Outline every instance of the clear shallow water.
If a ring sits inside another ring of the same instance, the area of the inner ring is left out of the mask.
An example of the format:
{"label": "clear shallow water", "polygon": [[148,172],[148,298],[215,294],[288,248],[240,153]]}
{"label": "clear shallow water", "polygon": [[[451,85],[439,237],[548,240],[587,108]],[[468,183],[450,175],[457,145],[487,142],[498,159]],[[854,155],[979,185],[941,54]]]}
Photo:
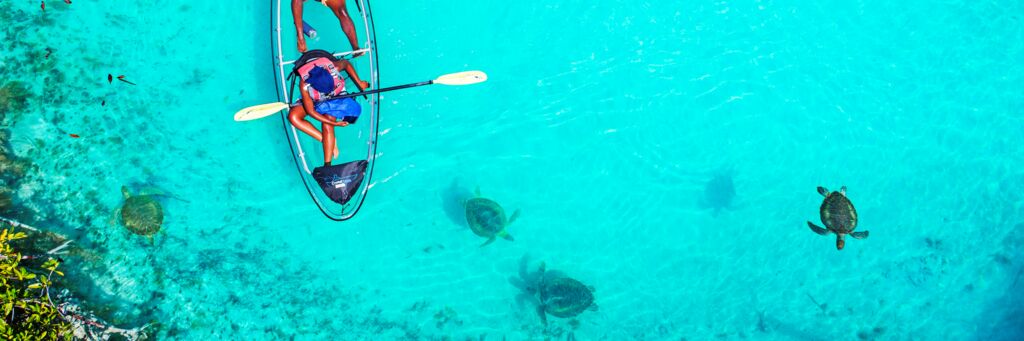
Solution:
{"label": "clear shallow water", "polygon": [[[2,79],[32,81],[34,94],[43,93],[39,76],[63,85],[50,98],[32,97],[26,111],[5,117],[13,151],[38,166],[19,184],[17,201],[36,210],[17,217],[70,234],[102,254],[100,261],[80,262],[97,301],[117,303],[113,320],[128,323],[159,318],[162,338],[199,339],[230,336],[243,339],[408,338],[565,339],[570,332],[578,339],[1021,339],[1021,227],[1024,222],[1020,142],[1024,141],[1024,38],[1019,2],[804,3],[648,2],[374,4],[384,84],[402,84],[466,69],[486,70],[491,80],[475,87],[427,87],[384,96],[378,179],[362,212],[352,221],[337,224],[322,218],[299,183],[278,119],[238,124],[229,119],[238,108],[275,99],[269,58],[267,5],[216,1],[174,5],[137,2],[110,9],[93,2],[47,2],[46,20],[40,18],[38,3],[6,2],[16,15],[3,17]],[[518,308],[511,283],[525,254],[594,287],[599,311],[580,314],[578,327],[556,318],[545,330],[530,307]],[[125,185],[158,187],[188,201],[167,199],[164,232],[152,244],[108,223]],[[869,239],[851,240],[837,253],[833,240],[808,231],[805,220],[817,221],[818,184],[834,189],[846,184]],[[523,215],[508,230],[516,239],[486,246],[466,228],[458,202],[477,188],[510,210],[521,209]],[[729,207],[716,213],[704,203],[707,183],[721,173],[732,177],[736,194]],[[105,82],[107,73],[123,74],[139,86]],[[47,46],[55,50],[49,59],[34,62]]]}

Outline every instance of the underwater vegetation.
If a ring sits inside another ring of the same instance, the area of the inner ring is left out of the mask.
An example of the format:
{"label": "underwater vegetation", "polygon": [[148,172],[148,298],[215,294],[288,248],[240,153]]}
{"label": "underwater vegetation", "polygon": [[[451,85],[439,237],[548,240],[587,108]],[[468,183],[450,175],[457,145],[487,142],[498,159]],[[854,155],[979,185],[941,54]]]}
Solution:
{"label": "underwater vegetation", "polygon": [[4,122],[7,114],[23,109],[27,103],[29,93],[28,88],[23,82],[17,81],[10,82],[0,85],[0,122]]}
{"label": "underwater vegetation", "polygon": [[8,188],[4,187],[0,187],[0,212],[6,212],[12,207],[13,203],[13,199],[12,194]]}
{"label": "underwater vegetation", "polygon": [[0,216],[17,216],[16,207],[14,201],[15,191],[18,187],[18,183],[24,178],[25,174],[31,167],[31,162],[27,159],[18,157],[11,151],[10,140],[10,132],[5,129],[0,131]]}
{"label": "underwater vegetation", "polygon": [[736,194],[733,177],[731,171],[720,171],[715,175],[705,184],[703,196],[699,203],[701,208],[712,210],[712,214],[716,216],[723,210],[733,209],[734,202]]}

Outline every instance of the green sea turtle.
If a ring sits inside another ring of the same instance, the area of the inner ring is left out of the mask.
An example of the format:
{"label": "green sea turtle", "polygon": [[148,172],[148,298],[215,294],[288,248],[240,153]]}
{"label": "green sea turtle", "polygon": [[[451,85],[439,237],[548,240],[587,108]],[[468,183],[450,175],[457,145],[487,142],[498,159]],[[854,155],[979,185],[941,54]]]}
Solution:
{"label": "green sea turtle", "polygon": [[164,217],[162,206],[156,199],[154,195],[138,195],[132,196],[127,187],[122,186],[122,193],[125,200],[120,210],[121,222],[128,230],[138,235],[145,236],[152,240],[152,236],[160,230]]}
{"label": "green sea turtle", "polygon": [[540,269],[540,282],[537,288],[539,303],[537,307],[537,312],[542,321],[546,324],[546,314],[561,318],[570,318],[578,315],[585,311],[595,311],[599,308],[594,302],[593,294],[595,290],[592,286],[588,286],[575,279],[562,275],[557,275],[553,272],[545,273],[545,266],[542,262]]}
{"label": "green sea turtle", "polygon": [[516,220],[521,211],[517,210],[512,214],[511,218],[506,220],[506,216],[504,210],[499,204],[492,200],[480,196],[479,187],[475,193],[475,197],[471,198],[465,202],[466,218],[469,226],[474,233],[479,236],[488,238],[488,240],[481,245],[481,247],[492,243],[498,236],[510,241],[514,240],[512,236],[506,232],[506,227]]}
{"label": "green sea turtle", "polygon": [[819,193],[825,197],[820,209],[820,219],[826,227],[824,228],[818,226],[809,221],[807,223],[811,230],[820,235],[836,234],[837,238],[836,245],[839,250],[843,249],[845,244],[844,236],[848,234],[857,239],[863,239],[868,237],[869,231],[853,232],[857,224],[857,214],[855,208],[846,196],[846,188],[844,185],[839,191],[829,192],[826,188],[818,186],[817,189]]}

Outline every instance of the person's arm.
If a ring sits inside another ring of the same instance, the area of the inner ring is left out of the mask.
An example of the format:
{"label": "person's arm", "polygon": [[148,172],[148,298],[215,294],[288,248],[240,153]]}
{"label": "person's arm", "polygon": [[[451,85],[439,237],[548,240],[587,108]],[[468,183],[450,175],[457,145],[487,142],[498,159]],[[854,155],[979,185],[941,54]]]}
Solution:
{"label": "person's arm", "polygon": [[339,125],[334,120],[327,117],[321,114],[316,111],[312,100],[306,89],[306,84],[304,81],[300,81],[300,90],[302,98],[302,104],[307,114],[311,116],[315,119],[323,123],[334,125]]}
{"label": "person's arm", "polygon": [[335,61],[335,66],[340,69],[344,69],[348,75],[353,81],[360,91],[364,91],[368,88],[369,84],[366,82],[361,80],[355,70],[352,64],[346,60],[342,60]]}
{"label": "person's arm", "polygon": [[293,19],[296,30],[297,35],[298,49],[300,53],[306,52],[306,47],[305,40],[303,34],[303,4],[304,0],[291,0],[291,8],[293,15]]}

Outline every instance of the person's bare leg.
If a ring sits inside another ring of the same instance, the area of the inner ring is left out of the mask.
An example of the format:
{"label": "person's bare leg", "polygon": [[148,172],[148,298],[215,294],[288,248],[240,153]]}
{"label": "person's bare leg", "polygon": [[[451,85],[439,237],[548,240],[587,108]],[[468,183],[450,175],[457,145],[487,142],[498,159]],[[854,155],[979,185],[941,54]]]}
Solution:
{"label": "person's bare leg", "polygon": [[301,131],[320,141],[322,140],[321,132],[316,129],[312,124],[305,120],[306,112],[301,106],[293,106],[289,112],[289,119],[290,123]]}
{"label": "person's bare leg", "polygon": [[[347,11],[345,0],[328,0],[328,5],[339,21],[342,29],[348,39],[353,50],[358,50],[359,46],[356,34],[356,30],[352,20]],[[362,54],[357,54],[353,56],[358,56]]]}
{"label": "person's bare leg", "polygon": [[338,151],[334,131],[334,126],[324,123],[322,124],[323,134],[323,138],[322,143],[324,147],[324,155],[325,165],[330,165],[332,160],[338,157]]}
{"label": "person's bare leg", "polygon": [[302,22],[303,14],[303,0],[291,0],[291,6],[293,15],[293,19],[296,30],[297,36],[297,47],[300,53],[303,53],[307,51],[305,40],[303,33],[303,26]]}
{"label": "person's bare leg", "polygon": [[[305,120],[306,112],[301,106],[295,106],[290,109],[289,114],[289,122],[301,131],[323,143],[323,137],[320,131],[315,128],[311,123]],[[334,147],[335,158],[339,154],[339,150],[335,144]],[[333,137],[333,130],[331,130],[332,134]]]}

